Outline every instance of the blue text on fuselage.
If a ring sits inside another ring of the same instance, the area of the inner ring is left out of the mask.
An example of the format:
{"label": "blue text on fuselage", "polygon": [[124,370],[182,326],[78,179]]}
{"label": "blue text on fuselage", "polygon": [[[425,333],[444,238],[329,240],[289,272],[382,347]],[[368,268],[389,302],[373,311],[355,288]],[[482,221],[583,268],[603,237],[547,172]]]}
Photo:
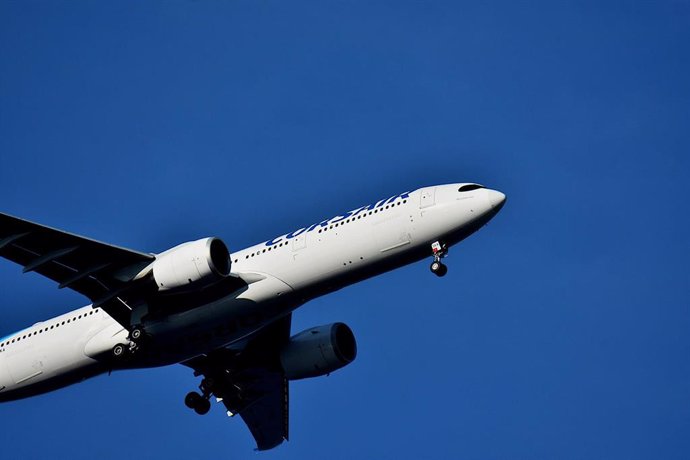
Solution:
{"label": "blue text on fuselage", "polygon": [[337,223],[359,214],[394,202],[399,199],[407,199],[410,192],[406,192],[381,200],[373,204],[367,205],[334,217],[333,218],[316,223],[308,227],[304,227],[287,234],[275,238],[266,242],[264,246],[272,246],[281,242],[284,240],[289,240],[302,234],[310,232],[320,227],[322,228],[334,223]]}

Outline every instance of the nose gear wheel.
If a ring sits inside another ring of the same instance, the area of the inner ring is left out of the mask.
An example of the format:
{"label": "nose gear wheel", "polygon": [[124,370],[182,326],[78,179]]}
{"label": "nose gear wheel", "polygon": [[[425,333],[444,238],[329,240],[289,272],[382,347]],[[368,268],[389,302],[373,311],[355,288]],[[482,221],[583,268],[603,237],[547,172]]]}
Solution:
{"label": "nose gear wheel", "polygon": [[441,260],[442,258],[447,256],[448,250],[446,244],[439,241],[435,241],[431,246],[433,254],[434,259],[430,266],[431,272],[440,277],[444,276],[447,272],[447,266],[442,263]]}

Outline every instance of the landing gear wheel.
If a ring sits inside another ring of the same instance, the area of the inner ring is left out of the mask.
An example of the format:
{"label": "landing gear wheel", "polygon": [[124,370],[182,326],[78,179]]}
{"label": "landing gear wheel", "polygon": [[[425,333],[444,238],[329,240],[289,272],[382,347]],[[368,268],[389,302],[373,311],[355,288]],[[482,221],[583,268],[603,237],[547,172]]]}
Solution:
{"label": "landing gear wheel", "polygon": [[111,352],[113,357],[117,360],[123,360],[126,356],[128,351],[126,345],[120,344],[116,344],[113,348]]}
{"label": "landing gear wheel", "polygon": [[194,408],[194,411],[199,415],[203,415],[207,414],[210,410],[211,404],[209,400],[205,399],[202,398],[197,404]]}
{"label": "landing gear wheel", "polygon": [[130,350],[131,353],[140,353],[146,349],[148,342],[150,337],[141,326],[134,326],[130,333],[128,338],[133,344]]}
{"label": "landing gear wheel", "polygon": [[203,399],[201,395],[195,392],[191,392],[186,395],[185,400],[185,402],[184,400],[186,406],[191,409],[194,409],[199,401]]}
{"label": "landing gear wheel", "polygon": [[432,264],[431,263],[430,269],[434,274],[440,277],[444,276],[447,272],[447,266],[440,262],[435,260]]}
{"label": "landing gear wheel", "polygon": [[203,415],[209,412],[210,408],[210,401],[199,394],[195,392],[191,392],[186,395],[185,400],[185,405],[189,408],[194,410],[198,415]]}
{"label": "landing gear wheel", "polygon": [[130,339],[136,342],[140,340],[144,335],[144,334],[143,330],[139,327],[135,327],[130,333]]}
{"label": "landing gear wheel", "polygon": [[434,259],[430,267],[431,271],[436,275],[440,277],[444,276],[447,272],[447,267],[441,262],[441,258],[446,257],[448,253],[448,249],[445,243],[438,241],[436,241],[431,244],[431,247]]}

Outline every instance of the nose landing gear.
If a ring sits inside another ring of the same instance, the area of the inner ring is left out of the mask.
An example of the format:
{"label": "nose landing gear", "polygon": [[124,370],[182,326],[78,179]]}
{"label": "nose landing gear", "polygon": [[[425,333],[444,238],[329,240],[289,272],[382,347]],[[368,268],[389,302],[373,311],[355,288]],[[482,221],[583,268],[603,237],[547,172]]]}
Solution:
{"label": "nose landing gear", "polygon": [[433,261],[430,267],[430,270],[436,275],[440,277],[444,276],[447,272],[447,266],[442,263],[439,261]]}
{"label": "nose landing gear", "polygon": [[434,259],[430,266],[431,272],[440,277],[446,275],[447,271],[447,266],[441,262],[441,258],[446,257],[448,252],[446,244],[437,241],[431,244]]}

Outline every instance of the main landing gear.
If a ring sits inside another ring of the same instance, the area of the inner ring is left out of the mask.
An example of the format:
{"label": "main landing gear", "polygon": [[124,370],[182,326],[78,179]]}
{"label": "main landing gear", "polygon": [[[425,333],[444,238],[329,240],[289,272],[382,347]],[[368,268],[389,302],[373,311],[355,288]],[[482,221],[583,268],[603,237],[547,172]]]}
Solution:
{"label": "main landing gear", "polygon": [[130,334],[130,338],[133,342],[138,343],[139,343],[144,339],[145,335],[143,330],[140,326],[136,326],[131,330]]}
{"label": "main landing gear", "polygon": [[209,412],[211,405],[209,399],[208,399],[196,392],[191,392],[186,395],[185,400],[185,404],[188,408],[193,409],[196,413],[200,415],[204,415]]}
{"label": "main landing gear", "polygon": [[128,345],[122,344],[116,344],[113,348],[111,352],[113,358],[117,361],[123,361],[130,352],[129,347]]}
{"label": "main landing gear", "polygon": [[441,262],[441,258],[446,257],[448,252],[446,245],[438,241],[431,244],[434,259],[430,266],[430,270],[436,275],[440,277],[444,276],[447,272],[447,266]]}
{"label": "main landing gear", "polygon": [[117,362],[121,362],[127,359],[136,353],[141,351],[148,337],[141,326],[135,326],[130,332],[128,337],[129,341],[129,344],[116,344],[111,351],[112,358]]}
{"label": "main landing gear", "polygon": [[207,378],[202,381],[200,387],[202,394],[195,392],[191,392],[186,395],[184,402],[187,407],[194,410],[198,415],[204,415],[208,413],[211,407],[210,398],[212,394],[211,388],[212,382]]}

